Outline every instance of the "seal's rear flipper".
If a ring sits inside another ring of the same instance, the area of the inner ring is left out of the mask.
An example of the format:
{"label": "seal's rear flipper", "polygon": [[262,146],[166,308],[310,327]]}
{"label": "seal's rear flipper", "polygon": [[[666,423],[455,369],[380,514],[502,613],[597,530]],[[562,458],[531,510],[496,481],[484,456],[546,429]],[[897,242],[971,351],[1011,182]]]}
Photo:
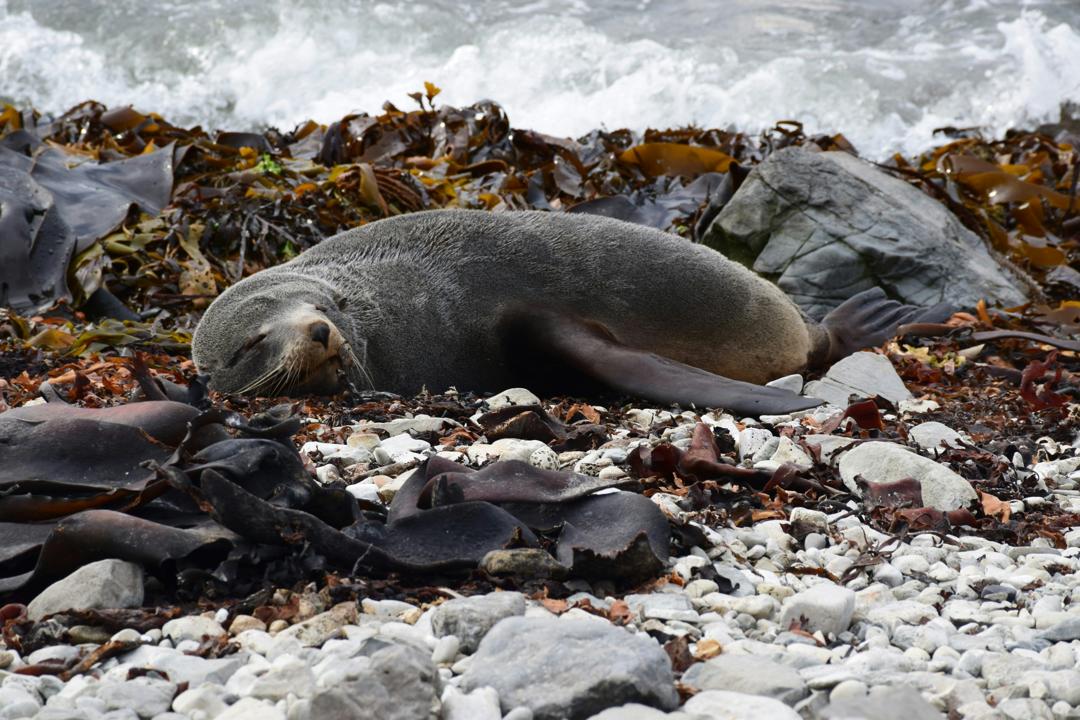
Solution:
{"label": "seal's rear flipper", "polygon": [[578,374],[604,387],[657,402],[722,408],[745,415],[784,414],[817,406],[821,401],[782,390],[733,380],[651,353],[629,347],[617,341],[604,326],[578,317],[552,312],[532,312],[508,318],[505,328],[513,361],[527,368],[531,378],[541,371],[551,384],[566,388],[580,383],[559,382],[555,372]]}
{"label": "seal's rear flipper", "polygon": [[899,325],[916,322],[941,322],[954,312],[950,305],[942,303],[929,308],[907,305],[888,298],[882,288],[876,287],[853,296],[826,315],[821,324],[827,333],[829,341],[827,354],[816,363],[827,366],[863,348],[879,346],[894,336]]}

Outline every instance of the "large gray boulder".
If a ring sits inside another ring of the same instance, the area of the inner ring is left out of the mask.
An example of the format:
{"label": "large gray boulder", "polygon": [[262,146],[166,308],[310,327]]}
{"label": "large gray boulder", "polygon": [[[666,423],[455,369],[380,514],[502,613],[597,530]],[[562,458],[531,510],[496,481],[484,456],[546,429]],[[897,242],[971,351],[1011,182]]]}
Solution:
{"label": "large gray boulder", "polygon": [[712,223],[701,241],[774,281],[811,317],[818,319],[852,295],[878,285],[891,296],[906,303],[927,306],[944,301],[966,309],[982,299],[1009,307],[1027,301],[1023,281],[997,262],[983,242],[940,203],[910,185],[845,152],[814,152],[793,146],[774,153],[752,170],[742,185]]}
{"label": "large gray boulder", "polygon": [[631,703],[639,703],[667,710],[673,709],[679,704],[670,661],[661,647],[651,637],[632,633],[602,621],[520,617],[510,617],[499,622],[484,638],[462,678],[461,688],[467,692],[485,686],[493,687],[498,693],[504,712],[521,705],[531,709],[535,720],[582,720],[610,707]]}

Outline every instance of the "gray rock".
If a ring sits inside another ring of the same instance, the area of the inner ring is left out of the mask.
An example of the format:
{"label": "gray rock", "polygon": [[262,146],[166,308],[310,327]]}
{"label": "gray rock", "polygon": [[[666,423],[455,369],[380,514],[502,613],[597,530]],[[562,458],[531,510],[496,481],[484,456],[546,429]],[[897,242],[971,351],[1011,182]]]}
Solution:
{"label": "gray rock", "polygon": [[207,718],[213,718],[225,711],[227,707],[226,699],[228,692],[221,685],[206,683],[192,688],[176,696],[173,701],[172,707],[174,711],[189,716],[198,711],[203,713]]}
{"label": "gray rock", "polygon": [[958,432],[940,422],[933,421],[922,423],[909,429],[909,434],[913,442],[921,449],[938,453],[943,451],[942,443],[949,447],[958,448],[962,446],[962,438]]}
{"label": "gray rock", "polygon": [[486,401],[487,406],[493,410],[502,407],[513,405],[539,405],[540,401],[538,397],[530,391],[524,388],[510,388],[490,397]]}
{"label": "gray rock", "polygon": [[37,694],[25,689],[17,687],[0,687],[0,718],[13,718],[32,717],[38,713],[41,703]]}
{"label": "gray rock", "polygon": [[508,617],[524,615],[525,611],[525,596],[517,592],[495,592],[487,595],[453,599],[440,605],[433,610],[431,617],[432,631],[437,638],[452,634],[460,638],[460,651],[468,654],[473,652],[488,631],[501,620]]}
{"label": "gray rock", "polygon": [[287,715],[271,703],[251,698],[242,698],[218,716],[213,720],[285,720]]}
{"label": "gray rock", "polygon": [[150,645],[144,645],[121,657],[122,661],[136,668],[156,670],[167,674],[171,681],[178,684],[186,683],[192,688],[207,682],[223,684],[247,661],[248,655],[244,652],[217,659],[206,659],[192,655],[188,655],[175,649]]}
{"label": "gray rock", "polygon": [[1061,621],[1038,634],[1040,638],[1054,642],[1067,642],[1080,640],[1080,616],[1073,616]]}
{"label": "gray rock", "polygon": [[205,638],[214,638],[226,635],[226,631],[220,624],[213,620],[205,617],[193,615],[174,619],[167,622],[162,628],[163,635],[175,643],[185,640],[192,640],[200,642]]}
{"label": "gray rock", "polygon": [[804,385],[804,378],[799,374],[792,374],[769,381],[766,385],[770,387],[775,387],[787,390],[796,394],[801,393]]}
{"label": "gray rock", "polygon": [[37,621],[48,615],[71,609],[93,609],[130,608],[142,606],[144,594],[142,568],[135,564],[119,560],[110,559],[95,562],[85,565],[63,579],[51,585],[38,595],[28,606],[28,618]]}
{"label": "gray rock", "polygon": [[504,711],[520,705],[532,708],[536,720],[581,719],[612,706],[635,702],[672,710],[678,703],[671,666],[666,654],[652,638],[634,634],[603,622],[546,618],[512,617],[499,622],[484,638],[462,678],[462,688],[467,690],[490,685],[498,692]]}
{"label": "gray rock", "polygon": [[711,720],[784,720],[801,720],[801,716],[791,708],[775,699],[728,691],[710,690],[698,694],[688,700],[681,710],[695,718]]}
{"label": "gray rock", "polygon": [[707,230],[702,241],[775,281],[811,316],[818,319],[852,295],[878,284],[895,298],[914,305],[930,305],[944,301],[971,308],[981,299],[1009,306],[1027,301],[1018,279],[998,263],[982,241],[941,204],[915,188],[844,152],[814,153],[794,146],[774,153],[754,169]]}
{"label": "gray rock", "polygon": [[170,709],[177,687],[174,683],[163,680],[146,677],[139,677],[123,682],[113,682],[103,683],[97,688],[96,697],[104,702],[107,710],[128,709],[134,710],[141,718],[148,718],[166,712]]}
{"label": "gray rock", "polygon": [[627,595],[624,599],[630,609],[642,619],[675,620],[687,622],[697,622],[699,615],[694,609],[689,597],[682,593],[652,593],[650,594],[637,594]]}
{"label": "gray rock", "polygon": [[831,583],[821,583],[787,598],[783,602],[780,621],[780,627],[787,630],[793,622],[799,622],[805,630],[812,632],[820,631],[824,633],[836,635],[847,630],[851,622],[855,607],[856,595],[854,591]]}
{"label": "gray rock", "polygon": [[855,481],[855,476],[860,475],[866,480],[872,482],[892,482],[912,477],[920,483],[923,501],[926,506],[946,511],[964,507],[977,499],[977,493],[968,481],[945,466],[925,457],[920,456],[903,446],[892,443],[876,441],[862,444],[845,453],[838,463],[843,482],[854,495],[861,496],[862,492]]}
{"label": "gray rock", "polygon": [[944,720],[945,716],[926,701],[918,691],[910,687],[899,686],[895,687],[874,687],[865,697],[848,697],[831,703],[821,714],[826,720]]}
{"label": "gray rock", "polygon": [[842,359],[830,367],[825,376],[820,380],[808,382],[804,391],[805,395],[823,400],[839,407],[847,407],[849,396],[854,395],[860,398],[880,396],[895,404],[911,398],[911,394],[898,375],[888,358],[872,352],[857,352]]}
{"label": "gray rock", "polygon": [[810,691],[806,683],[795,669],[766,658],[748,655],[722,654],[705,662],[694,664],[683,674],[682,683],[699,690],[725,690],[776,699],[788,705],[793,705],[809,695]]}
{"label": "gray rock", "polygon": [[655,708],[635,703],[632,703],[611,708],[590,717],[589,720],[702,720],[704,716],[695,715],[693,716],[680,712],[667,713]]}
{"label": "gray rock", "polygon": [[362,670],[352,679],[316,693],[299,720],[421,720],[437,716],[432,710],[437,708],[441,685],[437,669],[424,652],[404,645],[392,645],[372,654],[370,667]]}
{"label": "gray rock", "polygon": [[456,688],[448,686],[442,695],[441,720],[503,720],[498,696],[494,689],[490,687],[479,688],[466,695]]}

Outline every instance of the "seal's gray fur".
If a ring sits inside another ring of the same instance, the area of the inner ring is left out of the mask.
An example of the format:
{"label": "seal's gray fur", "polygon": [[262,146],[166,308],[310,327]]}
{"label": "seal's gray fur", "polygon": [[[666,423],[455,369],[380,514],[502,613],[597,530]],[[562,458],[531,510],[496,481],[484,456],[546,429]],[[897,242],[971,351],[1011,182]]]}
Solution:
{"label": "seal's gray fur", "polygon": [[758,383],[805,368],[810,354],[827,342],[821,329],[806,322],[798,309],[777,287],[710,249],[656,230],[603,217],[578,214],[446,210],[410,214],[383,220],[337,235],[284,264],[260,272],[227,289],[208,309],[194,336],[193,353],[198,368],[210,373],[214,388],[237,391],[278,358],[289,339],[264,342],[253,361],[226,366],[256,327],[270,327],[301,305],[333,322],[368,373],[366,378],[352,368],[353,382],[402,393],[427,388],[501,389],[513,382],[497,325],[505,310],[533,307],[564,312],[604,324],[620,342],[734,379]]}

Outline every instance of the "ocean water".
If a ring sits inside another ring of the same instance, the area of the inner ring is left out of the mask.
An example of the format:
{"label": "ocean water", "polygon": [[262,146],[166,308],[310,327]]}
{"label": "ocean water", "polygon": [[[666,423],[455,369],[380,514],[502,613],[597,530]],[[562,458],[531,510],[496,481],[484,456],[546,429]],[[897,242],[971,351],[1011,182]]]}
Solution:
{"label": "ocean water", "polygon": [[309,117],[326,123],[352,111],[378,111],[385,99],[408,108],[408,95],[429,80],[444,89],[438,100],[459,105],[490,97],[505,106],[513,125],[558,135],[580,135],[596,127],[641,129],[692,124],[757,131],[783,119],[799,119],[812,131],[844,132],[864,155],[880,157],[897,150],[912,154],[933,144],[932,129],[943,126],[980,126],[993,133],[1055,119],[1063,102],[1080,102],[1080,0],[417,0],[372,2],[367,0],[0,0],[0,98],[55,113],[87,98],[159,112],[174,122],[242,130],[274,125],[286,129]]}

